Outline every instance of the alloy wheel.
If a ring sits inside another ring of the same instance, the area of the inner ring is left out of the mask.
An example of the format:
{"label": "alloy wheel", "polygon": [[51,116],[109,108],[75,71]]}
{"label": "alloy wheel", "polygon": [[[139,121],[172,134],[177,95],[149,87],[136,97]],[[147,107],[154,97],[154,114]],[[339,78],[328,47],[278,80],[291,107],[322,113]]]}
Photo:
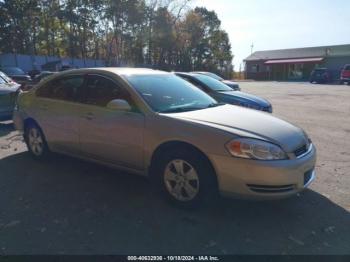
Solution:
{"label": "alloy wheel", "polygon": [[167,191],[177,200],[185,202],[192,200],[198,195],[199,191],[199,177],[196,171],[193,166],[184,160],[176,159],[169,162],[165,169],[164,174],[164,180],[166,187]]}
{"label": "alloy wheel", "polygon": [[28,143],[31,150],[34,155],[38,156],[42,155],[42,154],[44,150],[44,142],[42,136],[40,132],[37,128],[33,127],[34,128],[30,128],[28,136]]}

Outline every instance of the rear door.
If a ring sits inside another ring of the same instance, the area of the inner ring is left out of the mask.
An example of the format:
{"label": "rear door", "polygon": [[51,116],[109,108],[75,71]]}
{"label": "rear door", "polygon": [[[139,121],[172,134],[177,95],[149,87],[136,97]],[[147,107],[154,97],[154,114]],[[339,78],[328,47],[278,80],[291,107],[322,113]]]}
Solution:
{"label": "rear door", "polygon": [[[117,165],[139,170],[143,170],[143,149],[144,123],[145,119],[143,114],[137,110],[129,94],[122,86],[112,79],[102,75],[95,75],[91,74],[86,76],[86,92],[84,102],[84,108],[81,112],[80,123],[80,140],[82,153],[87,157],[92,158]],[[134,110],[126,112],[124,111],[112,110],[106,107],[109,102],[115,99],[122,99],[127,100]]]}
{"label": "rear door", "polygon": [[42,128],[51,149],[73,154],[78,154],[80,145],[79,142],[79,120],[81,113],[80,99],[84,81],[84,75],[69,75],[58,79],[54,79],[36,91],[37,101],[36,99],[37,120]]}

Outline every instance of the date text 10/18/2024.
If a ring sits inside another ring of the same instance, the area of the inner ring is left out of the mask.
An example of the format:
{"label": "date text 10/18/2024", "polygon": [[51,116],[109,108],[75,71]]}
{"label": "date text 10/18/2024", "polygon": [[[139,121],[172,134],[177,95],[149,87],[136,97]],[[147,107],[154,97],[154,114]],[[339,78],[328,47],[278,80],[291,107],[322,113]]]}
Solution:
{"label": "date text 10/18/2024", "polygon": [[215,256],[208,256],[205,255],[201,256],[128,256],[127,259],[129,261],[220,261],[219,257]]}

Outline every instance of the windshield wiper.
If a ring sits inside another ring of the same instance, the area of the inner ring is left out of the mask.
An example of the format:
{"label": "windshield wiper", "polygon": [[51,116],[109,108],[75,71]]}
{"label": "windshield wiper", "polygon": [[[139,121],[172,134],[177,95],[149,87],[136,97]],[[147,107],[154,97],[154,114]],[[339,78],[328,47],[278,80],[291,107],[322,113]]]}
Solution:
{"label": "windshield wiper", "polygon": [[158,112],[161,113],[171,113],[182,112],[191,111],[203,109],[204,108],[196,107],[178,107],[176,108],[172,108],[160,111]]}
{"label": "windshield wiper", "polygon": [[220,102],[218,103],[213,103],[208,105],[207,108],[210,108],[220,106],[225,105],[225,103]]}

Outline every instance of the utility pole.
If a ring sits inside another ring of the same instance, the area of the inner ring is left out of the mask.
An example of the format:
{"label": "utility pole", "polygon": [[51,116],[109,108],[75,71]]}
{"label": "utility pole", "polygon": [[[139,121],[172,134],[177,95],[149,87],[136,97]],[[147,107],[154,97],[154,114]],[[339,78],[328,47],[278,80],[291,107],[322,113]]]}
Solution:
{"label": "utility pole", "polygon": [[240,63],[239,70],[239,77],[237,78],[241,79],[242,73],[242,63]]}
{"label": "utility pole", "polygon": [[250,47],[251,47],[251,55],[253,53],[254,43],[252,43]]}

